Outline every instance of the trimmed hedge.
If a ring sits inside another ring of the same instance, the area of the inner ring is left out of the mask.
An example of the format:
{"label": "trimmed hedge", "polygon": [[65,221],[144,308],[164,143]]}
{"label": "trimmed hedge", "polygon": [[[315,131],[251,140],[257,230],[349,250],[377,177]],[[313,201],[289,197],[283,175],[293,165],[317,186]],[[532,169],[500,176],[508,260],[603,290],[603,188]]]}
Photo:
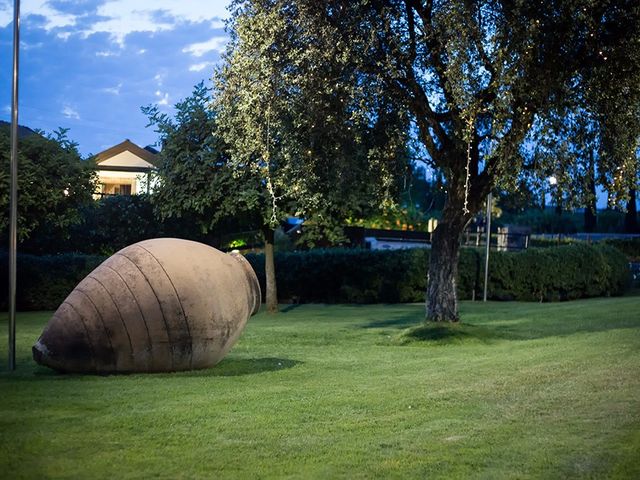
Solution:
{"label": "trimmed hedge", "polygon": [[[276,254],[276,271],[280,301],[310,303],[378,303],[423,302],[426,289],[426,275],[430,251],[426,249],[379,251],[355,249],[320,249],[301,252],[283,252]],[[628,288],[631,278],[627,258],[623,253],[609,245],[595,245],[577,244],[553,248],[530,249],[522,252],[492,252],[489,281],[489,295],[490,299],[533,301],[554,301],[606,295],[620,295]],[[19,310],[55,310],[78,282],[103,261],[106,257],[76,254],[50,256],[18,255],[17,306]],[[460,254],[458,292],[460,299],[479,298],[482,294],[484,271],[484,253],[475,249],[463,249]],[[0,253],[0,310],[7,310],[7,253]],[[247,258],[256,272],[264,292],[265,277],[263,255],[250,253]]]}
{"label": "trimmed hedge", "polygon": [[[302,252],[289,252],[276,254],[276,271],[278,286],[278,295],[281,300],[299,302],[346,303],[374,303],[411,302],[420,297],[424,297],[426,286],[425,266],[428,262],[428,251],[420,249],[397,251],[376,251],[357,249],[318,249]],[[262,254],[248,254],[247,258],[256,272],[264,292],[264,262]]]}
{"label": "trimmed hedge", "polygon": [[[426,249],[379,251],[347,249],[330,249],[276,254],[276,270],[279,298],[284,301],[338,303],[374,303],[419,302],[424,300],[426,288],[426,275],[430,251]],[[620,251],[609,246],[576,244],[554,248],[531,249],[521,252],[491,252],[488,293],[490,299],[530,301],[551,301],[624,294],[631,280],[627,258]],[[460,299],[479,298],[482,293],[484,273],[484,253],[475,249],[462,249],[459,264],[458,293]],[[247,258],[256,272],[264,292],[264,262],[261,254],[249,254]]]}
{"label": "trimmed hedge", "polygon": [[[569,300],[588,297],[616,295],[622,295],[629,286],[631,279],[628,261],[623,253],[616,249],[607,245],[575,244],[553,248],[534,248],[516,253],[497,252],[492,254],[490,262],[490,270],[488,290],[490,298],[500,300],[545,301]],[[482,264],[481,276],[484,276],[484,265]]]}
{"label": "trimmed hedge", "polygon": [[640,262],[640,237],[634,237],[632,238],[608,239],[603,242],[607,244],[614,247],[621,251],[628,257],[629,261],[636,262]]}
{"label": "trimmed hedge", "polygon": [[[37,256],[26,254],[19,254],[17,260],[16,306],[18,310],[55,310],[78,283],[104,260],[105,256],[78,254],[68,254]],[[0,310],[8,310],[8,254],[0,251]]]}

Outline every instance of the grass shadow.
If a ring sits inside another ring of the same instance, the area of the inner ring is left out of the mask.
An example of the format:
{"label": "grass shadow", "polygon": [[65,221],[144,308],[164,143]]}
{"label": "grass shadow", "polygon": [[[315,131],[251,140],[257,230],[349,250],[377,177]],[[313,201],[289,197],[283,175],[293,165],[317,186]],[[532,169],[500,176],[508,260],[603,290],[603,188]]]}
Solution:
{"label": "grass shadow", "polygon": [[4,371],[0,370],[0,379],[16,381],[61,380],[74,378],[76,379],[84,377],[88,378],[113,377],[119,376],[124,377],[139,375],[146,376],[198,376],[227,377],[249,375],[282,370],[294,367],[302,362],[295,360],[271,357],[263,358],[226,358],[214,367],[204,369],[174,372],[132,373],[100,374],[87,373],[83,374],[61,372],[29,362],[21,362],[15,372]]}
{"label": "grass shadow", "polygon": [[595,333],[623,329],[634,329],[638,328],[638,322],[633,319],[622,319],[605,323],[590,319],[585,319],[581,321],[574,320],[562,322],[558,321],[554,322],[535,319],[536,320],[515,321],[511,324],[493,325],[488,325],[486,328],[492,332],[492,336],[496,339],[511,340],[515,341],[532,340],[553,337],[566,337],[579,334]]}
{"label": "grass shadow", "polygon": [[413,314],[400,314],[395,316],[380,320],[372,321],[359,325],[360,328],[368,329],[379,328],[394,328],[403,329],[414,326],[423,321],[423,317]]}
{"label": "grass shadow", "polygon": [[396,337],[392,343],[399,345],[405,345],[415,343],[424,343],[441,345],[465,343],[469,341],[479,341],[485,343],[489,343],[497,338],[492,330],[471,324],[457,323],[424,323],[404,330]]}
{"label": "grass shadow", "polygon": [[223,360],[218,364],[211,368],[200,370],[195,370],[178,373],[182,376],[199,376],[230,377],[257,374],[282,370],[291,368],[303,362],[289,359],[269,357],[263,358],[228,358]]}
{"label": "grass shadow", "polygon": [[291,303],[293,304],[289,304],[285,307],[280,310],[280,313],[286,313],[291,311],[295,309],[300,307],[303,304],[297,303]]}
{"label": "grass shadow", "polygon": [[403,345],[410,343],[441,344],[457,344],[471,342],[492,343],[498,341],[524,341],[557,337],[564,337],[617,330],[636,330],[640,317],[636,314],[640,304],[636,298],[621,298],[615,305],[618,309],[615,316],[611,314],[612,302],[608,299],[591,299],[549,304],[521,303],[504,303],[492,302],[483,305],[464,303],[461,323],[427,323],[417,314],[391,314],[387,318],[358,325],[361,328],[390,328],[399,330],[396,335],[391,335],[391,343]]}

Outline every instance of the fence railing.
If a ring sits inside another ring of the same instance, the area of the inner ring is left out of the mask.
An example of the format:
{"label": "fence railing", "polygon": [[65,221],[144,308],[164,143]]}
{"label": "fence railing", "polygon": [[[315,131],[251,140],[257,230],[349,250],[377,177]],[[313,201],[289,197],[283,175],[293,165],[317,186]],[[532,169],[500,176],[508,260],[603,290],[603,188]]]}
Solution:
{"label": "fence railing", "polygon": [[[500,251],[519,251],[529,248],[531,235],[527,233],[491,232],[490,248]],[[486,245],[486,235],[483,228],[479,228],[475,231],[466,230],[464,234],[462,243],[464,246],[481,247]]]}

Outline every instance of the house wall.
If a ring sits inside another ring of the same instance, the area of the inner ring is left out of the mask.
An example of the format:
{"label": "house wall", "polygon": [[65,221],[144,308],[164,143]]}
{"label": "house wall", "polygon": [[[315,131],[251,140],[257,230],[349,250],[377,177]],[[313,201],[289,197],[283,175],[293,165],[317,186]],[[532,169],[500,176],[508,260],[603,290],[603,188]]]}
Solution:
{"label": "house wall", "polygon": [[[127,172],[111,171],[97,170],[98,178],[98,183],[101,185],[105,184],[108,185],[131,185],[131,193],[134,194],[146,193],[147,189],[146,183],[147,179],[146,178],[148,175],[134,172]],[[106,192],[101,189],[100,193],[112,193],[109,188]],[[152,190],[155,183],[152,175],[151,188]]]}

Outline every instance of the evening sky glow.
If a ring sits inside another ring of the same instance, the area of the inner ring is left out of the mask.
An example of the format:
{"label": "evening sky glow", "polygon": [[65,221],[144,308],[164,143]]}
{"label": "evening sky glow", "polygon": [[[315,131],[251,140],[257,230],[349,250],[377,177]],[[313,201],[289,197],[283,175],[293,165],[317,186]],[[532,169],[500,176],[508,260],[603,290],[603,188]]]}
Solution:
{"label": "evening sky glow", "polygon": [[[49,0],[21,0],[20,94],[19,124],[51,132],[59,127],[70,128],[69,137],[78,142],[82,155],[97,153],[128,138],[142,146],[155,143],[158,137],[151,128],[145,128],[147,120],[140,110],[141,105],[158,104],[163,111],[171,112],[173,104],[191,93],[193,86],[202,80],[208,81],[227,43],[223,20],[228,17],[227,0]],[[13,0],[0,0],[0,119],[10,121],[11,78],[12,62]]]}

